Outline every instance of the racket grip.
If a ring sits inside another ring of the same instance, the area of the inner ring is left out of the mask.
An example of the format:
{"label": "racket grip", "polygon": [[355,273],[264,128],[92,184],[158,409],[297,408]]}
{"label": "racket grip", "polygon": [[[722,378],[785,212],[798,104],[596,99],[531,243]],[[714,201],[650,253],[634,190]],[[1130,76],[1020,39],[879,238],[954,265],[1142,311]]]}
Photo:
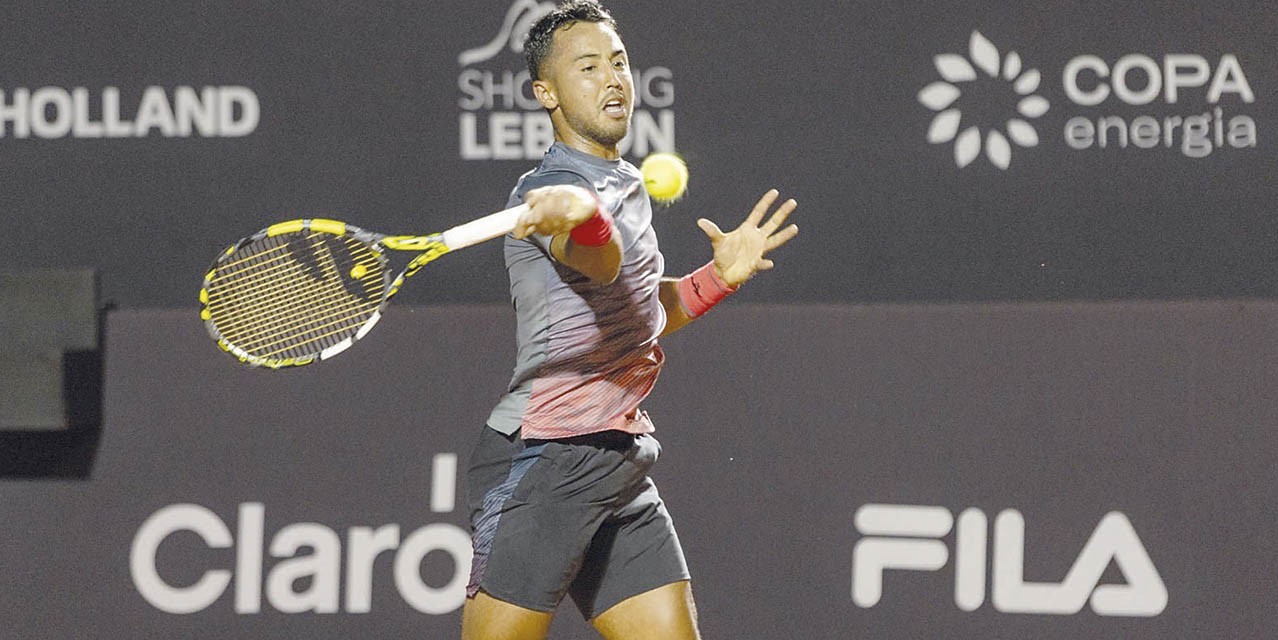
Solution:
{"label": "racket grip", "polygon": [[459,249],[483,242],[508,233],[514,230],[519,217],[530,208],[528,204],[521,205],[482,217],[473,221],[459,225],[443,232],[443,243],[451,250]]}

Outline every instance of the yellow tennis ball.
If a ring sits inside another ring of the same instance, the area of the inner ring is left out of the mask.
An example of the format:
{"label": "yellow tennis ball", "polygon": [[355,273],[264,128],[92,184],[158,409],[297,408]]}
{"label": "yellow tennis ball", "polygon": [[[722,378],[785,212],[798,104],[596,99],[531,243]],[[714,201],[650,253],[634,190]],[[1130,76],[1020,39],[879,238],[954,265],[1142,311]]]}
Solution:
{"label": "yellow tennis ball", "polygon": [[686,164],[678,155],[668,152],[659,152],[647,156],[642,163],[640,169],[644,179],[645,186],[651,197],[659,202],[668,203],[677,200],[685,194],[689,175]]}
{"label": "yellow tennis ball", "polygon": [[361,279],[367,272],[367,268],[361,264],[357,264],[351,271],[351,277],[354,279]]}

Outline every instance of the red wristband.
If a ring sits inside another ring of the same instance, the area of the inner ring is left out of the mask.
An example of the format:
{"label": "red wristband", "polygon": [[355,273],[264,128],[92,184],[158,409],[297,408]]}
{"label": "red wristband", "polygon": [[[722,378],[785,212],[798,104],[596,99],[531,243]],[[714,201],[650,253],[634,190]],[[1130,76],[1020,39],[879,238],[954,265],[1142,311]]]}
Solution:
{"label": "red wristband", "polygon": [[730,294],[736,291],[737,287],[729,287],[715,272],[713,260],[702,267],[684,276],[678,281],[677,288],[681,302],[690,316],[695,318],[703,314]]}
{"label": "red wristband", "polygon": [[582,246],[601,246],[606,244],[610,241],[614,225],[613,218],[603,207],[596,197],[597,207],[595,213],[592,217],[571,230],[570,237],[575,244]]}

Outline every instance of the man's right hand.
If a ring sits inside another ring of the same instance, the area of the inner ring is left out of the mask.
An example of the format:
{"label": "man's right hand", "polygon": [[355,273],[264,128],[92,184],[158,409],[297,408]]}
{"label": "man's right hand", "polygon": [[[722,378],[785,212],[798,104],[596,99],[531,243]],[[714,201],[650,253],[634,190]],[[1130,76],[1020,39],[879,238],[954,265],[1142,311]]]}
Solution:
{"label": "man's right hand", "polygon": [[530,206],[529,211],[521,215],[512,234],[517,238],[522,239],[533,233],[537,233],[552,236],[568,232],[593,217],[598,207],[598,201],[592,193],[581,187],[570,185],[552,185],[531,190],[526,193],[524,202]]}

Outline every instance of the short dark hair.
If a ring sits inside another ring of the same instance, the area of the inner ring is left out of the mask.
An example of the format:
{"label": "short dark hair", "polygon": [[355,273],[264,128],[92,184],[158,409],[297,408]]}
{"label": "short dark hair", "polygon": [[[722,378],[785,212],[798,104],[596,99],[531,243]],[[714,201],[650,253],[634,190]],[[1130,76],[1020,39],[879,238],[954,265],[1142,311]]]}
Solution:
{"label": "short dark hair", "polygon": [[524,44],[525,55],[532,81],[540,79],[540,70],[545,61],[549,57],[553,35],[560,27],[580,21],[604,24],[616,31],[617,23],[608,11],[596,0],[568,0],[559,4],[555,10],[539,19],[530,29]]}

